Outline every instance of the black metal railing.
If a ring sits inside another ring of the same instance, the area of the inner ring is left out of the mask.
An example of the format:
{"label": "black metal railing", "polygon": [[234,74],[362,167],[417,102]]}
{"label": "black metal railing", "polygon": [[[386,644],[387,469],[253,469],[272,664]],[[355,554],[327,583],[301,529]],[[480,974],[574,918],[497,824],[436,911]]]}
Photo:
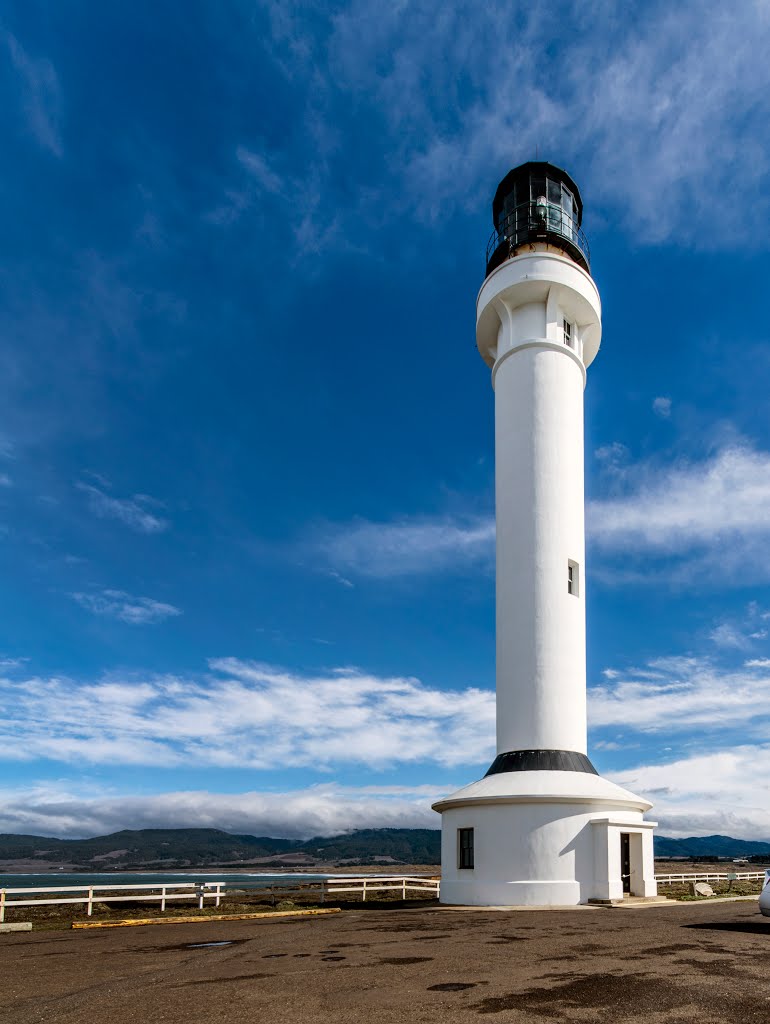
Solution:
{"label": "black metal railing", "polygon": [[487,275],[515,253],[520,247],[528,243],[541,242],[550,242],[563,249],[580,265],[586,270],[590,270],[590,252],[587,239],[574,217],[557,204],[545,202],[527,202],[514,207],[505,217],[489,239],[486,250]]}

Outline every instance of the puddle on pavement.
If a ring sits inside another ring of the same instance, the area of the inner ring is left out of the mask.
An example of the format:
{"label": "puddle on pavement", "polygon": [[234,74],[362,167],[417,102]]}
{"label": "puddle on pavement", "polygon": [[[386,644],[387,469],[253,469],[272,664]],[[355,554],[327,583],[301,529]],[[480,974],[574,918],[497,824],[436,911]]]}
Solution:
{"label": "puddle on pavement", "polygon": [[210,948],[226,946],[233,944],[233,940],[222,940],[220,941],[216,941],[201,943],[188,944],[184,947],[190,949],[206,948]]}
{"label": "puddle on pavement", "polygon": [[385,965],[407,965],[419,963],[431,962],[434,959],[431,957],[398,957],[394,958],[389,958],[381,959],[378,963]]}

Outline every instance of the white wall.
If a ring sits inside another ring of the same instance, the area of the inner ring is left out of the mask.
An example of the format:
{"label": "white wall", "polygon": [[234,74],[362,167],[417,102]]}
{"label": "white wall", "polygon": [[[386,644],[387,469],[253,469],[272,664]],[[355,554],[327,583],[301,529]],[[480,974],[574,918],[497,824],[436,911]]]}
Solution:
{"label": "white wall", "polygon": [[[632,894],[652,897],[656,894],[650,823],[644,823],[641,811],[619,808],[609,821],[606,803],[558,801],[538,803],[471,804],[442,811],[442,866],[441,901],[448,904],[501,906],[578,905],[592,899],[622,899],[620,833],[631,833]],[[474,869],[460,869],[457,864],[457,829],[474,828]]]}
{"label": "white wall", "polygon": [[[497,547],[497,752],[534,748],[586,751],[585,584],[583,464],[583,375],[577,360],[566,346],[545,342],[510,351],[495,372],[495,434]],[[579,595],[568,594],[567,576],[570,559],[578,564]],[[533,304],[525,308],[530,321]]]}

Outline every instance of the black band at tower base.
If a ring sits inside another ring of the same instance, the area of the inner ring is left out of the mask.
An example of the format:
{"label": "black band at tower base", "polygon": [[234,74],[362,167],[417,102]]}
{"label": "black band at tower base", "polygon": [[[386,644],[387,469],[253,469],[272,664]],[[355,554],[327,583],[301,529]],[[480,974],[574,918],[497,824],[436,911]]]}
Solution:
{"label": "black band at tower base", "polygon": [[533,750],[516,750],[499,754],[495,759],[485,776],[508,772],[521,771],[554,770],[589,773],[599,775],[587,755],[576,751],[545,749],[535,749]]}

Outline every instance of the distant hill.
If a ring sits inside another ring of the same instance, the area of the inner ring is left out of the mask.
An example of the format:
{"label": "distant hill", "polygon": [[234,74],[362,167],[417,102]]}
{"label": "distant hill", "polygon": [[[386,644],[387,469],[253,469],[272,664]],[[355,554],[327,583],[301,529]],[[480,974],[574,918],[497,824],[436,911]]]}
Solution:
{"label": "distant hill", "polygon": [[144,830],[125,830],[105,836],[79,840],[62,840],[30,835],[0,834],[0,860],[37,859],[53,862],[75,863],[94,867],[100,864],[107,868],[116,864],[127,865],[150,864],[162,862],[182,862],[196,865],[259,858],[287,852],[297,845],[294,841],[232,834],[214,829],[148,829]]}
{"label": "distant hill", "polygon": [[359,863],[364,864],[437,864],[440,859],[440,830],[384,829],[361,830],[334,837],[319,837],[306,841],[232,834],[216,829],[146,829],[128,830],[89,839],[66,840],[30,835],[0,834],[0,862],[18,862],[28,870],[36,863],[43,865],[70,865],[101,870],[147,867],[156,868],[251,865],[256,866],[310,867],[317,864]]}
{"label": "distant hill", "polygon": [[770,855],[770,843],[761,841],[748,841],[720,835],[704,837],[695,837],[684,839],[674,839],[655,835],[654,844],[655,857],[737,857],[766,856]]}
{"label": "distant hill", "polygon": [[[304,868],[350,864],[370,865],[379,864],[386,870],[399,864],[434,865],[440,863],[440,831],[427,829],[367,829],[331,837],[317,837],[306,841],[233,834],[215,829],[145,829],[120,831],[106,836],[75,840],[64,840],[31,835],[0,834],[0,869],[41,870],[62,865],[99,870],[142,868],[152,869],[224,866]],[[655,855],[659,857],[770,857],[770,842],[749,841],[723,836],[698,837],[679,839],[655,836]]]}

